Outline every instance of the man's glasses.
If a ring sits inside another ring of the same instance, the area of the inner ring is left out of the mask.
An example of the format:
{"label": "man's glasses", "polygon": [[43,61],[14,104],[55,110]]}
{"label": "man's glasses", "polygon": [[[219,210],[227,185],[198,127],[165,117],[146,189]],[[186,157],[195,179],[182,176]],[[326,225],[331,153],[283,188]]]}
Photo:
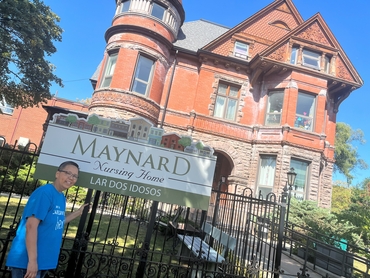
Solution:
{"label": "man's glasses", "polygon": [[63,170],[59,170],[59,172],[63,172],[64,173],[69,177],[74,179],[78,179],[78,175],[73,174],[72,172]]}

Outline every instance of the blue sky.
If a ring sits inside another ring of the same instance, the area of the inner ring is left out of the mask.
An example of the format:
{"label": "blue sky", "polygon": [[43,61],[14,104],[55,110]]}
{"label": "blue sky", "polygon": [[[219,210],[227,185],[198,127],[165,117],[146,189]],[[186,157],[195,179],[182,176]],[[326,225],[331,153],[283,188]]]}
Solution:
{"label": "blue sky", "polygon": [[[62,43],[56,43],[58,52],[48,59],[57,67],[56,73],[63,81],[65,86],[62,88],[56,85],[52,85],[51,92],[59,97],[73,100],[90,98],[93,92],[89,79],[102,59],[105,46],[104,34],[111,23],[115,10],[115,0],[97,0],[93,1],[81,0],[70,2],[54,0],[44,0],[45,4],[50,6],[53,11],[61,17],[60,25],[64,30]],[[347,123],[354,129],[361,129],[365,135],[365,139],[370,140],[370,125],[367,121],[368,106],[370,101],[370,88],[367,82],[370,78],[370,71],[367,70],[370,60],[367,52],[370,48],[370,17],[368,12],[370,8],[370,0],[356,0],[350,2],[346,0],[292,0],[305,21],[319,12],[323,17],[365,83],[363,87],[353,92],[340,106],[337,121]],[[219,0],[183,0],[186,17],[185,21],[203,19],[232,28],[272,2],[274,0],[228,0],[227,2]],[[357,146],[360,157],[370,164],[370,150],[369,143]],[[365,178],[370,178],[370,170],[358,170],[354,172],[355,178],[353,184],[359,183]],[[333,180],[345,180],[341,175],[335,174]]]}

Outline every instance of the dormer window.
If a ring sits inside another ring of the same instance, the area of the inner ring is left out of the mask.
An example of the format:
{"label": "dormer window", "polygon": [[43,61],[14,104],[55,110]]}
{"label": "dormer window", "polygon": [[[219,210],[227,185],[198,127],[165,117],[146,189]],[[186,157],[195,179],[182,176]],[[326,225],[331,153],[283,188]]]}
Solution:
{"label": "dormer window", "polygon": [[315,69],[320,70],[320,59],[321,55],[318,53],[304,49],[303,48],[302,55],[302,65],[305,66],[310,67]]}
{"label": "dormer window", "polygon": [[248,44],[238,41],[236,41],[234,47],[234,56],[239,58],[246,59],[248,58],[248,51],[249,47]]}
{"label": "dormer window", "polygon": [[154,2],[153,1],[151,15],[161,20],[163,20],[164,15],[166,8]]}
{"label": "dormer window", "polygon": [[[313,51],[306,49],[305,48],[301,49],[301,56],[300,53],[300,49],[298,46],[294,46],[291,51],[290,62],[292,64],[297,65],[301,64],[302,66],[318,70],[321,70],[326,73],[329,73],[330,67],[330,57],[322,53]],[[323,65],[323,68],[320,67]]]}

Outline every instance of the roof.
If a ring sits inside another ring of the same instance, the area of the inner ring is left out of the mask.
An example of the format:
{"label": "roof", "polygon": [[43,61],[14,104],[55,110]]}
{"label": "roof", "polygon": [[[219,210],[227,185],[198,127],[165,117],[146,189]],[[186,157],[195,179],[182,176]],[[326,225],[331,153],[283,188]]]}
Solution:
{"label": "roof", "polygon": [[179,31],[177,40],[174,44],[175,48],[181,48],[192,51],[197,52],[197,51],[229,30],[230,28],[208,21],[201,19],[195,21],[185,22]]}

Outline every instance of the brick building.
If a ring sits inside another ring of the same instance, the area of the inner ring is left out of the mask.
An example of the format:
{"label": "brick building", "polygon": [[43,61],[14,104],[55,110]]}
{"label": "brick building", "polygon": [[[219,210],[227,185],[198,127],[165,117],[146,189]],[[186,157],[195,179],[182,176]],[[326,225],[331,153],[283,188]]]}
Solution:
{"label": "brick building", "polygon": [[332,179],[336,117],[340,103],[354,90],[362,86],[363,82],[333,34],[319,13],[304,21],[291,0],[276,0],[231,29],[204,20],[185,22],[185,14],[181,0],[119,0],[112,24],[105,33],[107,43],[103,61],[92,78],[95,87],[89,111],[103,116],[126,119],[141,116],[169,132],[190,136],[214,148],[218,158],[215,177],[215,187],[221,176],[227,176],[226,190],[234,190],[236,185],[249,187],[265,196],[270,192],[280,193],[285,185],[287,173],[292,166],[298,175],[292,193],[296,198],[317,201],[320,207],[331,207]]}
{"label": "brick building", "polygon": [[43,105],[39,105],[39,107],[27,108],[28,109],[20,108],[13,108],[10,106],[0,102],[0,107],[1,111],[0,116],[0,147],[4,144],[25,146],[29,143],[31,144],[30,148],[34,149],[40,147],[44,133],[45,123],[48,122],[55,113],[72,113],[77,114],[81,117],[87,117],[88,113],[88,106],[84,104],[61,98],[54,97]]}
{"label": "brick building", "polygon": [[228,177],[221,189],[232,191],[249,187],[265,196],[270,192],[281,193],[286,183],[287,173],[292,166],[298,176],[292,193],[296,198],[316,201],[320,207],[331,207],[332,179],[336,117],[340,103],[346,99],[352,91],[362,86],[363,81],[320,14],[316,14],[307,20],[303,20],[292,0],[276,0],[231,29],[203,20],[185,22],[185,13],[181,0],[117,0],[117,7],[111,25],[105,33],[106,47],[103,59],[91,79],[94,89],[89,111],[105,117],[123,120],[142,117],[170,134],[187,135],[214,148],[217,162],[213,186],[218,186],[221,177]]}

